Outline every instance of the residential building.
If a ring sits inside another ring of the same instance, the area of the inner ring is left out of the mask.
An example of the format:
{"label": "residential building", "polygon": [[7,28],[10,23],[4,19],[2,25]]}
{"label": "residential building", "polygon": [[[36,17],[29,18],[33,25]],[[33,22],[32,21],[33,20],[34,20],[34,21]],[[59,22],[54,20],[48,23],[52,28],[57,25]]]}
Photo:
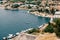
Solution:
{"label": "residential building", "polygon": [[58,12],[55,12],[54,18],[60,18],[60,11],[56,11]]}

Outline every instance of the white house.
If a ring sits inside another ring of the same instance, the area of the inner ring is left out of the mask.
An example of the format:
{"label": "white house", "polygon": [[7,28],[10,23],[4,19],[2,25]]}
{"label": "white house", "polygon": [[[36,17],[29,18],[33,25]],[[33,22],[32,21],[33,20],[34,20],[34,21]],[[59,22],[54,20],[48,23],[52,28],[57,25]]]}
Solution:
{"label": "white house", "polygon": [[55,11],[54,18],[60,18],[60,11],[57,11],[56,13]]}

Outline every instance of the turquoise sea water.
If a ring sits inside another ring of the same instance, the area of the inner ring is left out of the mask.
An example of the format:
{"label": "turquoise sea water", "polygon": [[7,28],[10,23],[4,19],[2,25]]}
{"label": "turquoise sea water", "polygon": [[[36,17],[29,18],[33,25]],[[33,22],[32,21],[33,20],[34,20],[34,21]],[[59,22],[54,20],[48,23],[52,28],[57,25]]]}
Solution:
{"label": "turquoise sea water", "polygon": [[17,32],[22,32],[20,31],[33,27],[31,28],[35,28],[41,25],[42,24],[49,22],[50,19],[48,18],[39,17],[28,13],[27,12],[26,10],[22,10],[16,11],[6,10],[0,9],[0,40],[2,40],[2,37],[8,36],[8,34],[15,34]]}

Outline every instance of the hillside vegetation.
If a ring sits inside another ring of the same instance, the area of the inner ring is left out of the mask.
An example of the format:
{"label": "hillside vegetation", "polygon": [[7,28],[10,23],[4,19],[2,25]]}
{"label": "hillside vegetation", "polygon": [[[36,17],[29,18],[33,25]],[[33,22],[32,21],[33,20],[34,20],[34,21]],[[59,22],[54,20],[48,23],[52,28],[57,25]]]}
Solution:
{"label": "hillside vegetation", "polygon": [[52,21],[56,24],[51,23],[47,23],[49,24],[44,30],[44,32],[48,32],[51,33],[55,32],[58,38],[59,36],[60,38],[60,19],[55,19]]}

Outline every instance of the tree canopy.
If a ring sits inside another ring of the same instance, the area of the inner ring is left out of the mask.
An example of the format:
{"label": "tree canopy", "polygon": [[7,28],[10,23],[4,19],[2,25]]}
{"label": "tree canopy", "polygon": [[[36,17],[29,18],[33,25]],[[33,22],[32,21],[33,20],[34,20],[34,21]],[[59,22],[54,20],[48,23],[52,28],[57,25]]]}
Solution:
{"label": "tree canopy", "polygon": [[59,36],[60,38],[60,18],[56,18],[52,21],[57,24],[55,24],[55,26],[51,24],[53,23],[49,23],[49,24],[44,30],[44,32],[48,32],[52,33],[55,32],[58,38]]}
{"label": "tree canopy", "polygon": [[54,31],[53,26],[51,24],[47,26],[44,30],[46,32],[53,33]]}

